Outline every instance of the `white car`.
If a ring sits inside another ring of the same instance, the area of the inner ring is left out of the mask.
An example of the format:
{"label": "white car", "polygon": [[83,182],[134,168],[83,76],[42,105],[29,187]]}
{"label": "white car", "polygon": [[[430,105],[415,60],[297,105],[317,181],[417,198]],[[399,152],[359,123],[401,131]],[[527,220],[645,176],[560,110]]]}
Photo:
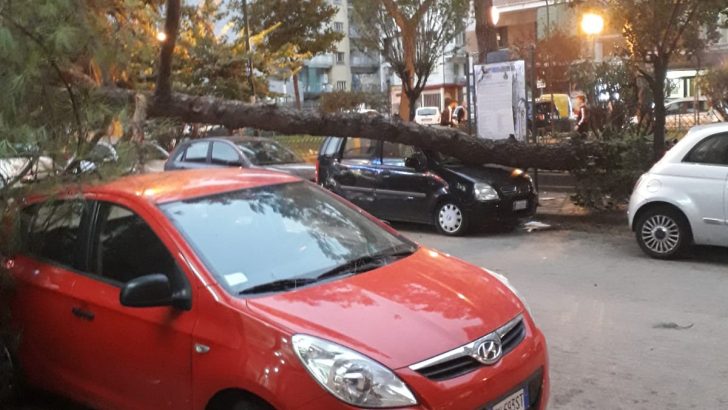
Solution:
{"label": "white car", "polygon": [[638,181],[631,196],[629,208],[629,223],[642,250],[652,258],[669,259],[680,256],[694,244],[728,247],[728,122],[695,127]]}
{"label": "white car", "polygon": [[687,129],[693,126],[715,123],[722,121],[718,113],[710,107],[706,98],[702,97],[696,101],[695,98],[684,98],[675,100],[670,102],[665,105],[666,113],[666,129]]}
{"label": "white car", "polygon": [[420,107],[416,109],[414,121],[418,124],[427,125],[440,125],[440,113],[439,108],[435,107]]}

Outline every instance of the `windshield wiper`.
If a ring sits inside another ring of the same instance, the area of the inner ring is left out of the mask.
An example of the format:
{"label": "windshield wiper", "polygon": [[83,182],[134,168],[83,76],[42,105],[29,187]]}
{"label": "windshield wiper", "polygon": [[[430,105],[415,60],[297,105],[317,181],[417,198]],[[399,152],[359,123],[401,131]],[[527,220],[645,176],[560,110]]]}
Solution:
{"label": "windshield wiper", "polygon": [[396,247],[385,251],[351,260],[324,272],[314,277],[302,277],[278,280],[244,289],[237,294],[244,295],[283,291],[297,288],[312,284],[326,279],[338,276],[351,275],[368,271],[383,266],[392,259],[397,259],[408,256],[415,252],[417,248],[413,246],[408,246],[404,247]]}
{"label": "windshield wiper", "polygon": [[283,279],[263,284],[250,287],[243,290],[238,293],[240,295],[256,294],[280,291],[298,288],[315,282],[319,279],[313,278],[291,278],[289,279]]}
{"label": "windshield wiper", "polygon": [[333,268],[317,276],[315,280],[321,280],[337,276],[355,274],[365,272],[385,265],[388,260],[409,256],[416,251],[416,247],[408,246],[402,250],[398,247],[385,251],[355,259]]}

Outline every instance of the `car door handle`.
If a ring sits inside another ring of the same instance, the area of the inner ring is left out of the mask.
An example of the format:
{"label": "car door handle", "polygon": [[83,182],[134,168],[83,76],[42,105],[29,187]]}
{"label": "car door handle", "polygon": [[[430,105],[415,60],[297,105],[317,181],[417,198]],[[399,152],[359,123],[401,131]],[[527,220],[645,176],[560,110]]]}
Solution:
{"label": "car door handle", "polygon": [[93,312],[76,307],[72,308],[72,314],[80,318],[88,321],[92,321],[95,317],[95,315]]}

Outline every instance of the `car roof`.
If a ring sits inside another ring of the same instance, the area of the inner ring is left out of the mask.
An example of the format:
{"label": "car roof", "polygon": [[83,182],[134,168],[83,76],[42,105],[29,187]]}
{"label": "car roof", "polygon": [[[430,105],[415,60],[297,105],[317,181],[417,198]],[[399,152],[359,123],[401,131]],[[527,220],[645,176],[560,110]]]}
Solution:
{"label": "car roof", "polygon": [[220,137],[208,137],[197,139],[193,139],[183,142],[186,144],[197,142],[223,141],[233,142],[234,143],[238,142],[251,141],[266,141],[275,142],[275,140],[269,138],[263,137],[258,137],[246,136],[242,137],[238,136],[222,136]]}
{"label": "car roof", "polygon": [[[158,204],[232,191],[293,182],[303,180],[290,174],[260,169],[222,168],[210,169],[180,170],[129,176],[102,183],[86,185],[81,188],[81,192],[88,194],[107,194],[143,198],[147,201]],[[78,188],[71,185],[65,192],[78,192]]]}

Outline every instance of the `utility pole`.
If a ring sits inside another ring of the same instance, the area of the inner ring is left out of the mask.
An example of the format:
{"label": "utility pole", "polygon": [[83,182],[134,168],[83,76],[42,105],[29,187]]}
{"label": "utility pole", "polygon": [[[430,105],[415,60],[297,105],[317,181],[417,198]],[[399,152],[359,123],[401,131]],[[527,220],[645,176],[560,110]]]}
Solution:
{"label": "utility pole", "polygon": [[244,24],[245,48],[247,56],[247,67],[248,81],[251,92],[251,97],[250,102],[255,104],[256,100],[256,93],[254,80],[253,75],[253,60],[251,51],[250,40],[250,32],[248,10],[248,0],[243,0],[242,3]]}

